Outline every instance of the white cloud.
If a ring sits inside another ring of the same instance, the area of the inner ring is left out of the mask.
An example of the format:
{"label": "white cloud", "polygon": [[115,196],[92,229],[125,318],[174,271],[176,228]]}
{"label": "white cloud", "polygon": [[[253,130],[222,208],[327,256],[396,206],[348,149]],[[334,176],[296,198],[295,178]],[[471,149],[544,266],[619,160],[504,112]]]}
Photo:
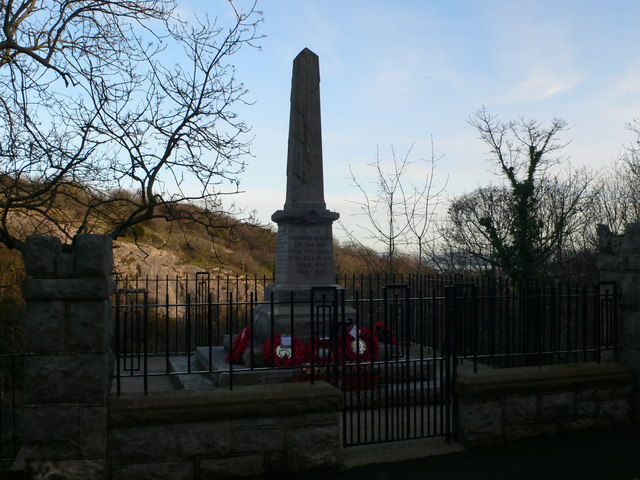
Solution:
{"label": "white cloud", "polygon": [[566,92],[577,86],[581,80],[581,75],[574,73],[567,73],[564,77],[561,73],[555,72],[551,73],[538,71],[533,73],[528,77],[514,84],[505,95],[504,100],[508,101],[527,102],[536,102],[548,99],[555,96]]}

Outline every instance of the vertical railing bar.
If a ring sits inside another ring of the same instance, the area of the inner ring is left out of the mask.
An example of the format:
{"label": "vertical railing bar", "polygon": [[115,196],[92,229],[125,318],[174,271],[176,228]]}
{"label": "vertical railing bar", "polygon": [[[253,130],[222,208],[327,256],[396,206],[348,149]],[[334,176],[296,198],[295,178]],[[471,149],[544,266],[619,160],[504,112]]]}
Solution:
{"label": "vertical railing bar", "polygon": [[114,336],[115,334],[114,352],[116,367],[116,395],[120,397],[121,391],[121,368],[120,361],[121,363],[120,352],[120,341],[121,343],[120,334],[120,295],[119,290],[116,290],[115,303],[116,301],[115,322],[115,329]]}
{"label": "vertical railing bar", "polygon": [[212,293],[209,287],[207,294],[207,308],[208,348],[208,371],[211,372],[213,371],[213,358],[212,360],[213,352],[213,329],[212,320],[213,322],[212,313]]}
{"label": "vertical railing bar", "polygon": [[[233,353],[234,355],[233,338],[233,296],[234,298],[233,292],[231,292],[227,289],[227,296],[228,300],[227,305],[227,325],[229,344],[229,357],[230,359],[228,363],[229,365],[229,390],[233,390],[234,378]],[[229,284],[227,275],[227,287]]]}
{"label": "vertical railing bar", "polygon": [[148,290],[145,288],[143,295],[144,304],[143,311],[143,329],[144,361],[143,371],[144,373],[144,395],[148,395]]}
{"label": "vertical railing bar", "polygon": [[191,371],[191,354],[190,356],[191,341],[191,294],[188,289],[188,284],[187,282],[186,299],[186,331],[185,348],[185,352],[187,356],[187,371],[190,375]]}
{"label": "vertical railing bar", "polygon": [[594,293],[593,297],[594,301],[593,305],[594,317],[594,321],[593,319],[594,327],[593,333],[595,352],[595,359],[598,364],[602,363],[601,362],[601,352],[602,342],[600,338],[600,333],[602,330],[602,322],[601,317],[602,319],[600,308],[601,308],[600,301],[600,285],[596,282],[593,287]]}

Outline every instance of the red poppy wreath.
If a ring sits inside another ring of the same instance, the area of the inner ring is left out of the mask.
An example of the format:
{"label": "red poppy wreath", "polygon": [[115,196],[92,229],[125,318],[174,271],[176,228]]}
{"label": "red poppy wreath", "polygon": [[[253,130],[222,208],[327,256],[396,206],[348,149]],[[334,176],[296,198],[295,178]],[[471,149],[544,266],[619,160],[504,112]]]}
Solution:
{"label": "red poppy wreath", "polygon": [[228,362],[232,361],[235,364],[242,363],[242,358],[244,353],[251,341],[252,334],[251,329],[248,327],[242,329],[239,334],[235,337],[230,353],[226,357],[226,361]]}
{"label": "red poppy wreath", "polygon": [[369,329],[362,327],[354,326],[347,334],[340,344],[345,346],[345,355],[349,361],[368,361],[375,359],[378,353],[378,344],[374,340]]}
{"label": "red poppy wreath", "polygon": [[307,343],[307,361],[316,365],[325,365],[333,363],[337,360],[338,363],[342,363],[343,354],[342,353],[342,349],[340,344],[335,345],[330,339],[320,339],[315,337]]}
{"label": "red poppy wreath", "polygon": [[[288,366],[296,366],[300,365],[305,361],[306,353],[306,348],[303,342],[297,337],[286,336],[279,333],[266,340],[263,346],[263,351],[265,362],[270,365],[281,367]],[[289,340],[288,342],[282,342],[285,338]]]}
{"label": "red poppy wreath", "polygon": [[381,321],[380,321],[375,324],[373,328],[374,332],[374,338],[379,342],[392,345],[397,345],[397,339],[393,334],[391,328]]}

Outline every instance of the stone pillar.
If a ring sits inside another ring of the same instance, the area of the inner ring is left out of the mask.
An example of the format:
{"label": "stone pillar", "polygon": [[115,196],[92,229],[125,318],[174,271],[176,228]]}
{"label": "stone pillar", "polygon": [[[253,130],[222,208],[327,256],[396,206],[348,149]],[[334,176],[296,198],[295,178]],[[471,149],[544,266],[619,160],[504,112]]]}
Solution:
{"label": "stone pillar", "polygon": [[110,296],[114,289],[112,274],[113,263],[111,238],[103,235],[83,235],[75,236],[72,246],[62,245],[58,238],[32,235],[28,239],[23,253],[27,277],[23,285],[23,295],[27,303],[24,327],[24,340],[26,352],[24,390],[25,398],[24,421],[24,442],[25,470],[27,478],[96,479],[107,478],[106,454],[107,444],[107,399],[110,389],[112,320]]}
{"label": "stone pillar", "polygon": [[640,422],[640,275],[640,223],[628,224],[624,234],[620,235],[613,234],[606,225],[598,225],[599,248],[598,265],[600,277],[600,281],[616,281],[618,288],[618,327],[616,332],[618,348],[617,360],[630,366],[633,371],[635,390],[633,405],[633,414],[635,422]]}

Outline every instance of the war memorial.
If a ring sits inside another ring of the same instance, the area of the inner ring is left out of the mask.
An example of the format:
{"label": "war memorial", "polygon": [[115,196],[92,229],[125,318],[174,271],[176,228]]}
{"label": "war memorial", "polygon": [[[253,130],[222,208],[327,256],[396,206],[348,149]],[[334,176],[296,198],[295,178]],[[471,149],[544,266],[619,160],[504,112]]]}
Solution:
{"label": "war memorial", "polygon": [[[470,285],[447,285],[446,295],[432,295],[406,285],[390,285],[402,293],[361,301],[336,282],[333,255],[332,225],[339,215],[327,209],[324,200],[318,56],[306,48],[295,58],[293,66],[285,203],[272,217],[278,226],[276,277],[259,302],[243,302],[249,315],[227,317],[227,347],[210,343],[210,335],[191,341],[197,325],[191,322],[190,299],[179,306],[186,313],[176,321],[184,347],[154,353],[143,335],[130,351],[130,320],[146,334],[155,307],[144,288],[115,289],[111,238],[99,235],[78,235],[69,247],[52,237],[29,236],[25,258],[27,276],[22,289],[27,305],[25,324],[24,434],[21,457],[25,474],[34,479],[189,479],[255,477],[265,474],[348,467],[356,446],[437,437],[460,448],[508,442],[522,438],[629,423],[640,419],[638,384],[640,376],[639,225],[631,225],[621,237],[600,227],[600,278],[619,288],[614,297],[604,288],[579,300],[603,307],[619,300],[619,318],[606,325],[596,313],[588,335],[563,337],[550,352],[540,335],[518,352],[500,350],[495,320],[470,309],[470,305],[487,306]],[[524,314],[546,311],[548,295],[538,295]],[[238,308],[239,303],[218,305],[206,312],[204,326],[225,309]],[[486,326],[490,335],[471,336]],[[141,299],[129,304],[120,302],[120,297]],[[191,377],[203,382],[182,382]],[[528,330],[518,330],[521,339]]]}

